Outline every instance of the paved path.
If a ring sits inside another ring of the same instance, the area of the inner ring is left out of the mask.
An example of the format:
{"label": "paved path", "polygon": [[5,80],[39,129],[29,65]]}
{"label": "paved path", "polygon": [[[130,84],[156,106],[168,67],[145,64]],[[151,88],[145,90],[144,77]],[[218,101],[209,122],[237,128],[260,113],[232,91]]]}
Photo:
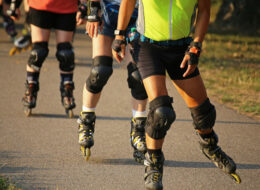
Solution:
{"label": "paved path", "polygon": [[[28,52],[12,57],[7,56],[11,45],[1,27],[0,29],[0,108],[0,174],[8,177],[24,190],[138,190],[142,190],[144,185],[143,181],[144,167],[134,162],[132,158],[132,151],[129,141],[129,136],[131,111],[130,96],[126,81],[126,66],[114,64],[114,73],[104,90],[97,111],[97,117],[95,137],[95,145],[89,162],[85,161],[81,155],[77,141],[77,127],[76,120],[81,108],[81,94],[83,85],[90,70],[91,60],[91,42],[84,34],[77,34],[74,42],[77,66],[75,70],[75,95],[77,106],[74,112],[76,116],[72,119],[67,119],[60,102],[58,65],[55,55],[54,33],[50,42],[50,51],[49,56],[44,64],[40,77],[40,90],[38,95],[37,108],[33,110],[33,116],[28,118],[24,115],[21,100],[24,93],[25,68],[28,57]],[[239,173],[243,181],[241,185],[237,185],[227,176],[214,167],[199,151],[196,135],[193,130],[190,114],[183,101],[169,82],[168,84],[169,92],[174,98],[174,107],[177,113],[177,119],[169,132],[165,142],[164,151],[166,159],[163,179],[165,190],[203,189],[218,190],[226,189],[255,190],[260,189],[260,122],[241,115],[215,102],[217,111],[217,120],[215,130],[219,134],[220,144],[225,151],[230,154],[237,163]]]}

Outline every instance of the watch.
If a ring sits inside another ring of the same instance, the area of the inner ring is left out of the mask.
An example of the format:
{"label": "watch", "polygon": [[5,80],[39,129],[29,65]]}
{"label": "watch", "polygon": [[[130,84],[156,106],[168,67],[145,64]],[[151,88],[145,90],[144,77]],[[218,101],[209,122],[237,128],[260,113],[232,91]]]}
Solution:
{"label": "watch", "polygon": [[115,31],[114,29],[114,34],[117,35],[125,36],[126,35],[126,31],[125,30],[121,30],[117,29]]}

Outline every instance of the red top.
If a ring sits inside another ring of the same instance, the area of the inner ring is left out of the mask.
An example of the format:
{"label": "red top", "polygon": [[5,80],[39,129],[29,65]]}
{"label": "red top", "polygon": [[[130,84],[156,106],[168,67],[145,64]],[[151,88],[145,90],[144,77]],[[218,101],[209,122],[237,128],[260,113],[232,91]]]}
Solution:
{"label": "red top", "polygon": [[40,10],[52,12],[57,13],[73,13],[77,11],[78,9],[78,0],[28,0],[29,2],[29,6],[35,9]]}

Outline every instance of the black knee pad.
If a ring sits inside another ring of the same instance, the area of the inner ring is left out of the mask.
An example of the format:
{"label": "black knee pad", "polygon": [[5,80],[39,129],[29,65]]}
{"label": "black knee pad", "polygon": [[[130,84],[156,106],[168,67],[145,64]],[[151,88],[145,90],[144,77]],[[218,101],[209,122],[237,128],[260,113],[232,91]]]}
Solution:
{"label": "black knee pad", "polygon": [[148,97],[145,89],[139,72],[135,63],[130,62],[127,67],[128,71],[128,80],[127,78],[128,85],[131,90],[131,93],[134,98],[138,100],[143,100],[148,98],[146,97]]}
{"label": "black knee pad", "polygon": [[35,42],[37,43],[33,43],[33,46],[29,56],[28,65],[36,71],[40,71],[41,68],[44,61],[48,55],[49,50],[48,49],[48,42]]}
{"label": "black knee pad", "polygon": [[201,130],[205,130],[210,129],[214,126],[216,118],[216,111],[214,106],[210,103],[209,99],[208,98],[205,102],[198,106],[194,108],[190,108],[192,119],[193,117],[193,124],[195,129]]}
{"label": "black knee pad", "polygon": [[75,58],[73,48],[70,42],[62,42],[64,43],[59,43],[57,46],[56,58],[58,59],[59,63],[59,67],[61,71],[63,71],[70,72],[74,70],[75,67],[74,56]]}
{"label": "black knee pad", "polygon": [[173,102],[172,98],[168,96],[160,96],[150,102],[150,108],[147,120],[146,127],[145,125],[146,132],[151,138],[156,139],[160,139],[164,138],[171,125],[174,121],[176,119],[176,115],[174,110],[172,106],[172,102]]}
{"label": "black knee pad", "polygon": [[95,94],[101,92],[103,88],[107,82],[110,76],[112,75],[113,71],[112,67],[113,61],[112,57],[106,56],[98,56],[94,58],[92,68],[89,77],[87,78],[86,85],[87,90]]}

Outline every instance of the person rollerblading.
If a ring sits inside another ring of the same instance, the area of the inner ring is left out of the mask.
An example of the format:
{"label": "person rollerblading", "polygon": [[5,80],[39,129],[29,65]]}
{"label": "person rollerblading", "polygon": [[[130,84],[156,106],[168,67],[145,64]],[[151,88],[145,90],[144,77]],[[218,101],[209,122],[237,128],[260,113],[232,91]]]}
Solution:
{"label": "person rollerblading", "polygon": [[236,172],[236,165],[234,161],[223,151],[222,151],[221,147],[217,145],[218,141],[218,137],[214,131],[212,131],[212,133],[205,135],[203,135],[197,134],[199,138],[199,142],[202,153],[213,163],[220,169],[225,173],[229,175],[237,184],[241,183],[241,181],[240,177]]}
{"label": "person rollerblading", "polygon": [[66,114],[67,114],[69,118],[73,118],[74,116],[73,111],[72,109],[76,107],[75,100],[73,96],[74,84],[72,81],[68,81],[70,82],[61,83],[60,87],[61,99],[62,105],[64,106]]}
{"label": "person rollerblading", "polygon": [[32,109],[36,107],[37,93],[39,89],[39,84],[37,83],[28,83],[28,80],[25,85],[26,87],[25,95],[24,96],[22,100],[23,102],[24,108],[24,112],[27,117],[29,117],[32,113]]}
{"label": "person rollerblading", "polygon": [[145,167],[145,176],[144,174],[145,186],[146,190],[162,190],[163,188],[162,180],[163,174],[163,172],[164,156],[162,152],[158,154],[153,153],[151,154],[147,152],[145,155],[145,159],[144,163]]}
{"label": "person rollerblading", "polygon": [[86,112],[82,111],[80,116],[77,121],[79,125],[78,127],[79,139],[79,143],[81,147],[81,151],[83,156],[85,157],[86,161],[88,161],[90,157],[91,153],[90,149],[94,144],[94,136],[93,138],[94,133],[95,123],[96,117],[95,112]]}
{"label": "person rollerblading", "polygon": [[133,156],[136,162],[141,163],[143,164],[145,157],[146,148],[145,137],[145,130],[144,128],[146,120],[146,117],[139,117],[137,118],[132,118],[131,123],[130,139],[132,147],[134,148]]}

